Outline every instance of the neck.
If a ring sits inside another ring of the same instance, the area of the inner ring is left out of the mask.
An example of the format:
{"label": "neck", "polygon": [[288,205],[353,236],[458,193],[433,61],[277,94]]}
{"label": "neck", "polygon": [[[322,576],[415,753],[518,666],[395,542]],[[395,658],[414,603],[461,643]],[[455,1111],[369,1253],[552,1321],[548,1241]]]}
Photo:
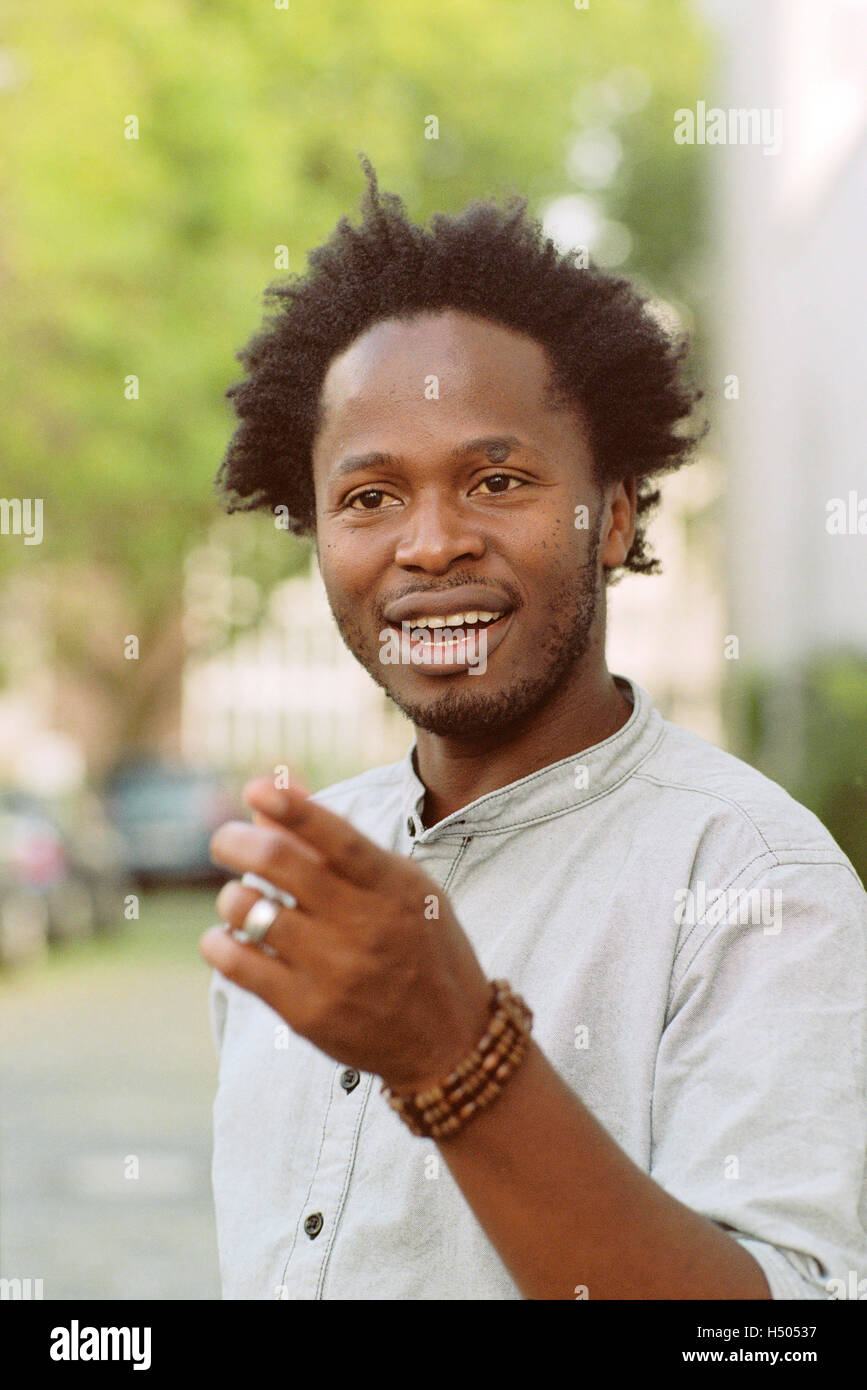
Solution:
{"label": "neck", "polygon": [[513,726],[471,739],[438,736],[421,729],[417,731],[416,770],[426,789],[423,820],[426,829],[485,794],[496,790],[596,744],[611,736],[626,723],[633,710],[628,699],[618,688],[603,659],[595,667],[572,673],[572,678],[541,707]]}

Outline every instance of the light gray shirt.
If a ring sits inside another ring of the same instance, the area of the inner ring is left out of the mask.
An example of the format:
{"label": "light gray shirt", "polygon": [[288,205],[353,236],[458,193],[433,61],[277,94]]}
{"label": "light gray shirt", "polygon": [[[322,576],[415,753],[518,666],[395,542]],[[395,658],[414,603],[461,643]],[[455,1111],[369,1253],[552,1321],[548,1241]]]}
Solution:
{"label": "light gray shirt", "polygon": [[[380,845],[413,857],[445,891],[489,978],[506,977],[534,1011],[533,1035],[549,1061],[635,1163],[673,1196],[731,1232],[760,1263],[775,1298],[853,1297],[867,1274],[867,896],[850,862],[815,816],[750,766],[662,718],[644,688],[618,677],[635,704],[629,721],[609,739],[481,797],[426,830],[421,819],[425,791],[412,757],[334,785],[316,797]],[[521,1293],[472,1212],[433,1141],[413,1136],[387,1104],[378,1078],[340,1065],[294,1032],[263,1002],[214,973],[211,1023],[221,1062],[214,1114],[213,1179],[224,1298],[237,1299],[520,1299]],[[576,1259],[576,1297],[585,1282]],[[565,1214],[573,1194],[559,1197]]]}

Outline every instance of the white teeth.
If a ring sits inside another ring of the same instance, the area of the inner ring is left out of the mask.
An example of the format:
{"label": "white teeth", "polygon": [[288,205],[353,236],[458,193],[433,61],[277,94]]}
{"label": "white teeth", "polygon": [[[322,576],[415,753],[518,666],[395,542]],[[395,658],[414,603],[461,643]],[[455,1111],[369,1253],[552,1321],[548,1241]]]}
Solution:
{"label": "white teeth", "polygon": [[408,620],[411,628],[424,627],[433,628],[462,626],[482,621],[491,621],[502,616],[501,612],[473,611],[462,613],[457,613],[446,616],[415,617]]}

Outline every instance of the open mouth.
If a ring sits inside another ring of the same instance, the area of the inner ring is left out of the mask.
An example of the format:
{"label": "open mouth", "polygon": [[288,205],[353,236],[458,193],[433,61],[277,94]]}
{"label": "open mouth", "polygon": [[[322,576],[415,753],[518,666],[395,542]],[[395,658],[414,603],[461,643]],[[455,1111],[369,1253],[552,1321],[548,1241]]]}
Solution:
{"label": "open mouth", "polygon": [[481,633],[490,633],[501,627],[511,614],[510,610],[495,616],[485,617],[477,615],[457,615],[454,621],[444,618],[420,620],[405,619],[401,624],[393,623],[388,624],[398,632],[407,632],[411,643],[427,643],[433,646],[446,646],[470,640],[473,633],[477,641]]}
{"label": "open mouth", "polygon": [[444,619],[420,621],[406,620],[401,624],[391,623],[397,632],[408,630],[411,642],[430,642],[434,644],[447,645],[449,641],[464,640],[472,633],[488,632],[503,624],[509,613],[502,614],[488,618],[478,616],[460,617],[454,622]]}
{"label": "open mouth", "polygon": [[514,613],[513,609],[494,615],[467,614],[455,615],[456,621],[451,622],[443,618],[415,620],[408,619],[399,624],[392,621],[388,626],[401,636],[406,661],[428,673],[445,673],[474,669],[479,674],[483,673],[488,659],[507,633]]}

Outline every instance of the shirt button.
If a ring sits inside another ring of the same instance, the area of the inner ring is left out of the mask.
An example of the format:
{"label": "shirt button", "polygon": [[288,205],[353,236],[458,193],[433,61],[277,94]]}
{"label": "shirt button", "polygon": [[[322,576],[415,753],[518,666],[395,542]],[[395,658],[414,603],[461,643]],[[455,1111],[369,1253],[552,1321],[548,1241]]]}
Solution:
{"label": "shirt button", "polygon": [[346,1068],[342,1073],[340,1077],[340,1084],[345,1091],[349,1094],[359,1084],[360,1076],[359,1072],[352,1068]]}
{"label": "shirt button", "polygon": [[304,1225],[305,1231],[309,1238],[314,1239],[321,1231],[323,1224],[323,1218],[321,1212],[311,1213],[305,1220]]}

